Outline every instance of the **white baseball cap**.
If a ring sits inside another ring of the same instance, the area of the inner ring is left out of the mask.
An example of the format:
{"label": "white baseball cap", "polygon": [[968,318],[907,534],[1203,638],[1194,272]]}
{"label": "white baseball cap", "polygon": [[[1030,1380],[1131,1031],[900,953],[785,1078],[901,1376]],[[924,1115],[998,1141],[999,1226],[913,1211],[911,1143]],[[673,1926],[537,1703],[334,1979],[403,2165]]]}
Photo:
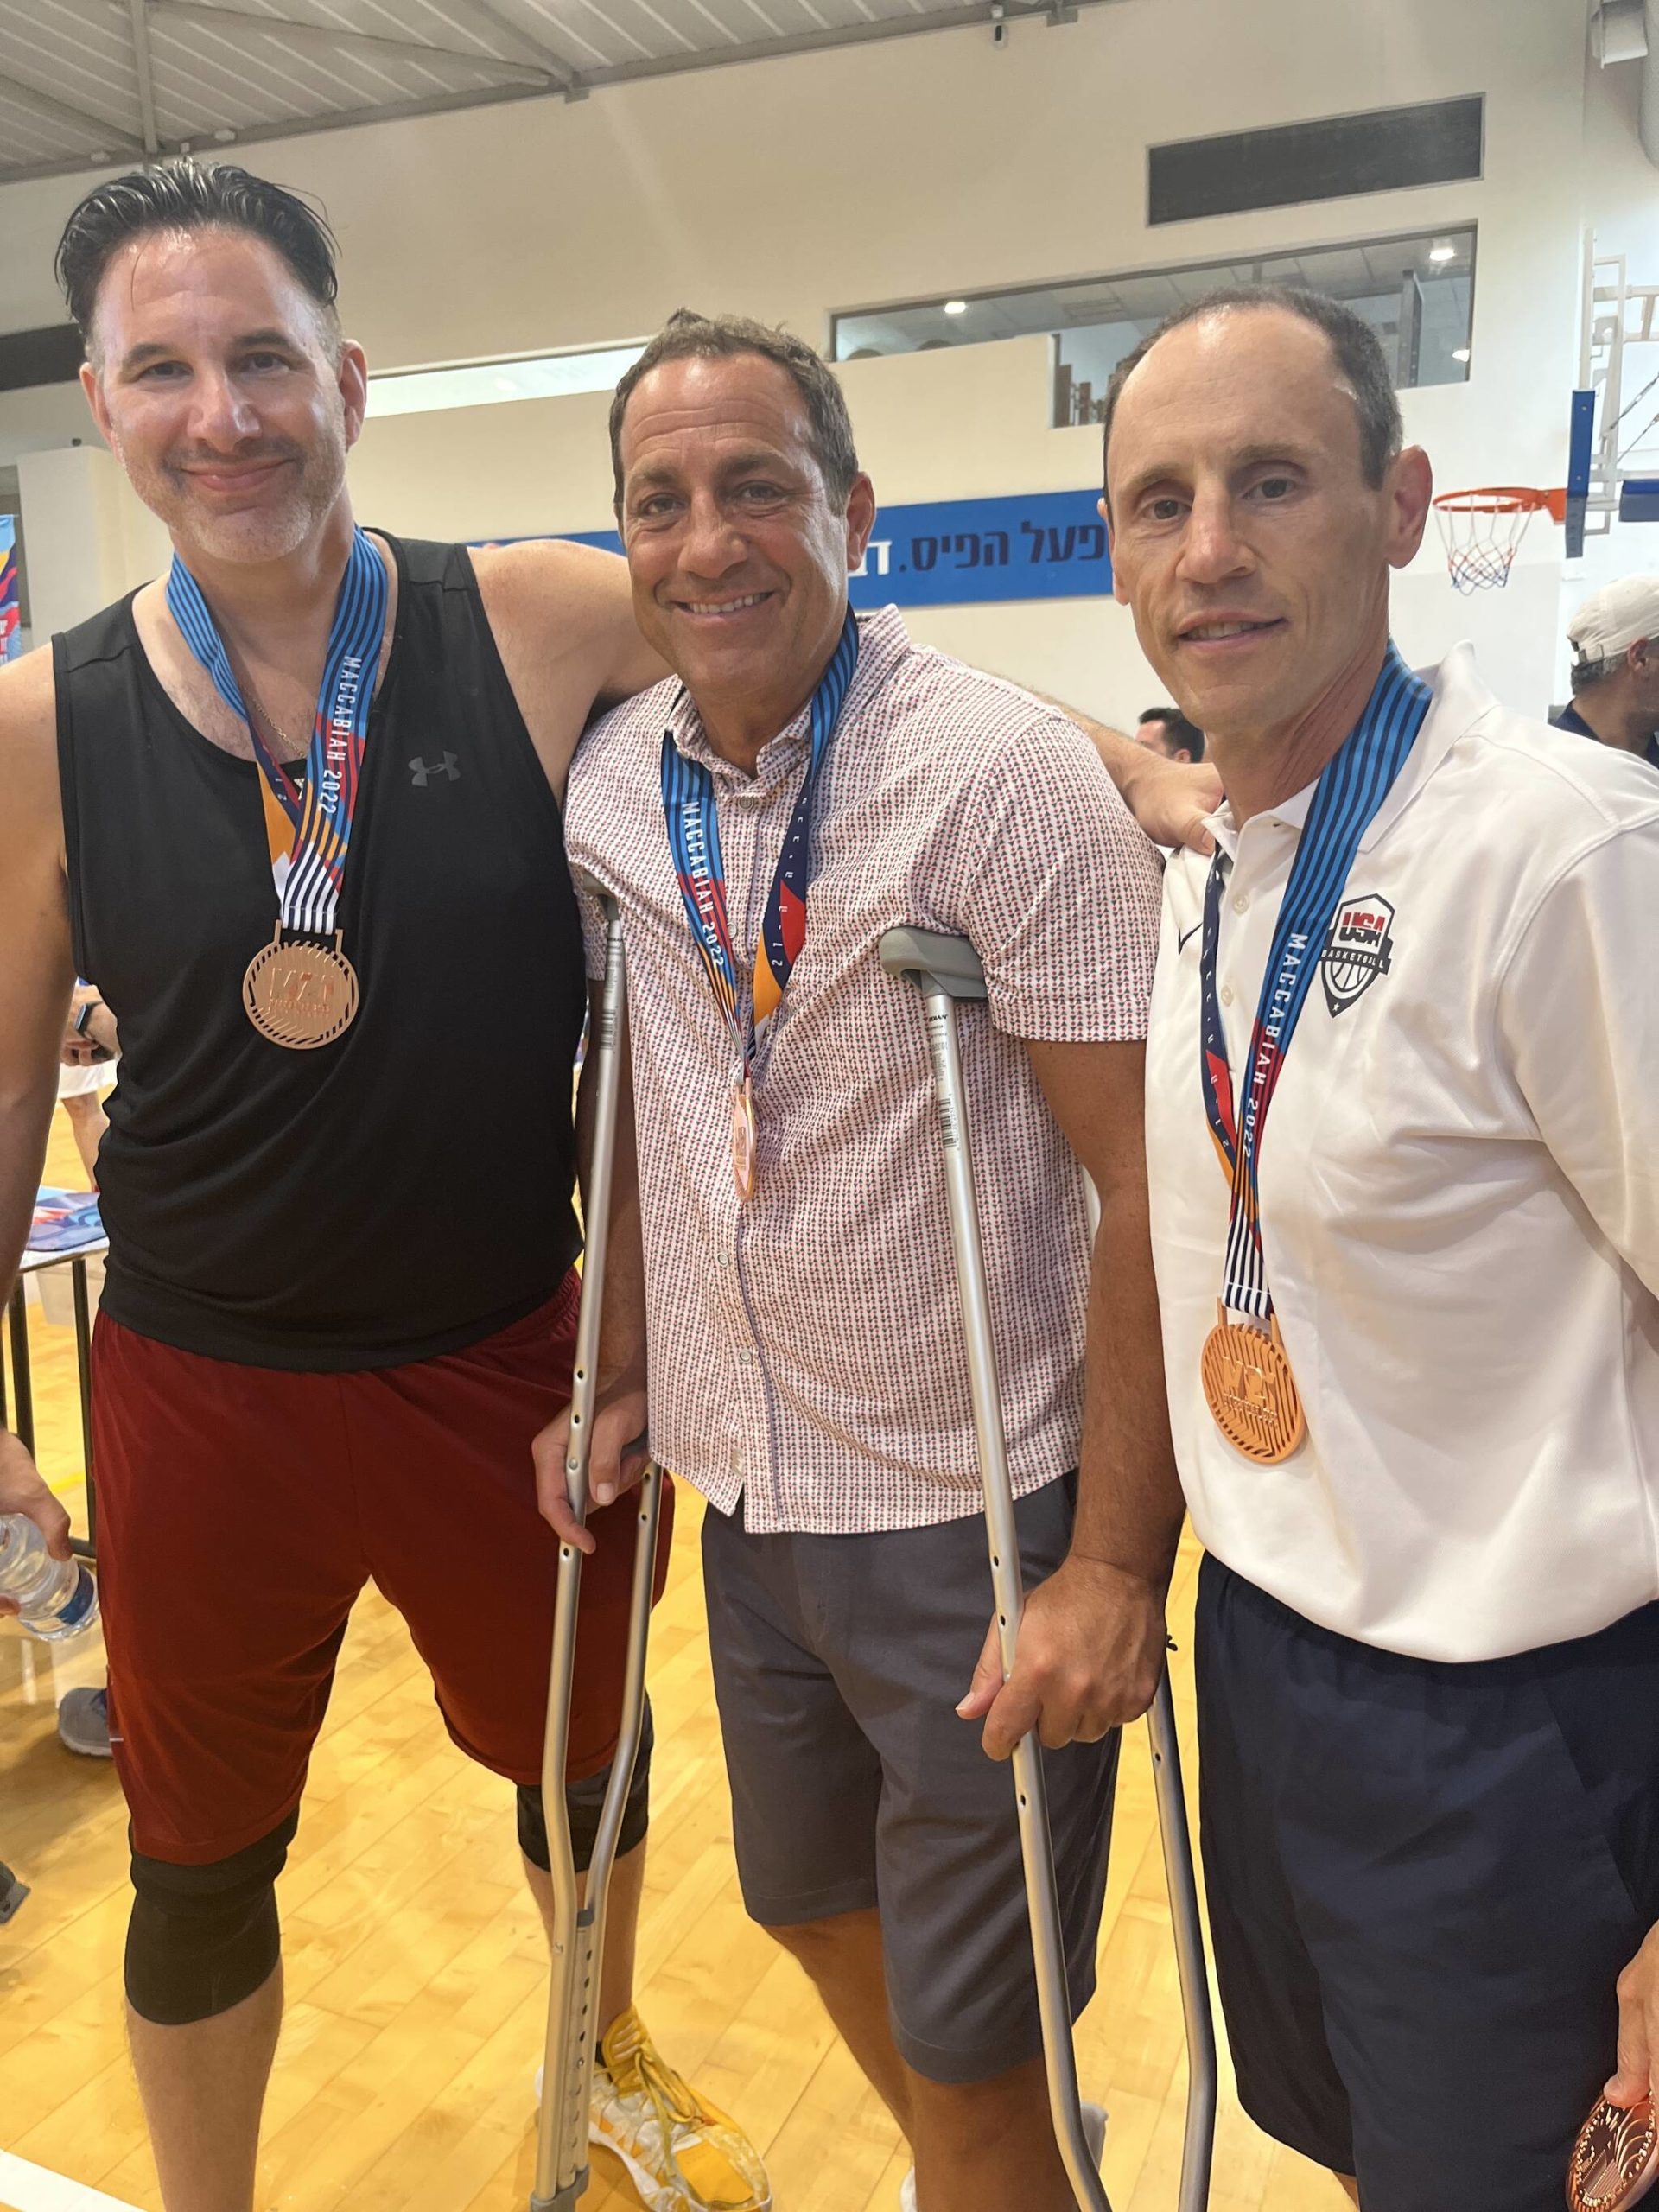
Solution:
{"label": "white baseball cap", "polygon": [[1622,653],[1641,639],[1659,639],[1659,575],[1640,575],[1623,578],[1592,593],[1578,609],[1567,626],[1567,636],[1580,664],[1598,661]]}

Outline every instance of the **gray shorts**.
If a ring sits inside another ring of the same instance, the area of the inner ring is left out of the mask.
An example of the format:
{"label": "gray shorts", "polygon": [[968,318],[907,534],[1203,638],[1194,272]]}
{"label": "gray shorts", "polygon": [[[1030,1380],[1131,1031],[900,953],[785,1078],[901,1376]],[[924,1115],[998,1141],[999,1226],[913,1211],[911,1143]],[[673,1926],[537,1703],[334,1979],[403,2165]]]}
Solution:
{"label": "gray shorts", "polygon": [[[901,2056],[923,2077],[948,2084],[989,2079],[1039,2055],[1041,2044],[1011,1769],[984,1756],[980,1726],[957,1718],[991,1615],[992,1594],[984,1526],[979,1516],[913,1530],[846,1536],[747,1533],[739,1516],[705,1515],[702,1553],[713,1662],[733,1801],[737,1862],[747,1910],[761,1924],[785,1926],[872,1907],[880,1910],[892,2029]],[[1101,1743],[1044,1753],[1074,2017],[1092,1996],[1118,1753],[1116,1732]],[[1069,1476],[1020,1501],[1016,1511],[1027,1587],[1052,1573],[1069,1546],[1076,1485]]]}

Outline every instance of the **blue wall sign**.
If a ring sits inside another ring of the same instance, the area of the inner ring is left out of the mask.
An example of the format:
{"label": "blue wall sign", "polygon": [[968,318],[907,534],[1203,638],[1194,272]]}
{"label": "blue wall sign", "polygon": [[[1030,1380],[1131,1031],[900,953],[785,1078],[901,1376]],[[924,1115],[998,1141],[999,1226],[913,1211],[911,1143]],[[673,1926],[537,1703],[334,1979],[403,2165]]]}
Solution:
{"label": "blue wall sign", "polygon": [[[890,604],[920,607],[1109,595],[1113,582],[1104,528],[1096,511],[1097,493],[1089,490],[893,506],[880,509],[863,565],[850,581],[851,604],[863,612]],[[621,549],[616,532],[559,533],[615,552]]]}

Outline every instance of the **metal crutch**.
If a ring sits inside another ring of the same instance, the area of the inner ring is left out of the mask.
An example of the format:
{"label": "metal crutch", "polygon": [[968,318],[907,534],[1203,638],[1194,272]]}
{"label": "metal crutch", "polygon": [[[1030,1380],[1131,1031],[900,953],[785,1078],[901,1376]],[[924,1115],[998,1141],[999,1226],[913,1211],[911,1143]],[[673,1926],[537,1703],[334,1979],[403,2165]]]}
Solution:
{"label": "metal crutch", "polygon": [[[653,1460],[639,1486],[625,1691],[619,1741],[601,1815],[584,1899],[579,1904],[565,1784],[578,1606],[583,1554],[569,1542],[560,1548],[542,1784],[554,1894],[555,1929],[538,2137],[531,2212],[569,2212],[588,2186],[588,2109],[598,2031],[597,2001],[609,1882],[642,1733],[646,1655],[659,1518],[661,1475]],[[600,1009],[589,1041],[595,1088],[592,1156],[586,1194],[586,1242],[565,1469],[571,1504],[585,1523],[620,1083],[620,1060],[626,1015],[626,976],[620,912],[611,894],[588,878],[584,886],[602,905],[607,927],[605,973]]]}
{"label": "metal crutch", "polygon": [[[982,967],[969,941],[957,936],[899,927],[884,933],[879,946],[884,969],[896,977],[910,977],[921,993],[934,1074],[1004,1675],[1012,1671],[1024,1599],[956,1022],[957,1002],[987,998]],[[1208,2202],[1217,2100],[1217,2062],[1201,1925],[1171,1691],[1166,1669],[1147,1716],[1164,1861],[1182,1999],[1189,2075],[1179,2212],[1203,2212]],[[1083,2130],[1057,1888],[1039,1745],[1033,1732],[1019,1743],[1012,1761],[1051,2109],[1058,2147],[1077,2203],[1087,2212],[1111,2212]]]}

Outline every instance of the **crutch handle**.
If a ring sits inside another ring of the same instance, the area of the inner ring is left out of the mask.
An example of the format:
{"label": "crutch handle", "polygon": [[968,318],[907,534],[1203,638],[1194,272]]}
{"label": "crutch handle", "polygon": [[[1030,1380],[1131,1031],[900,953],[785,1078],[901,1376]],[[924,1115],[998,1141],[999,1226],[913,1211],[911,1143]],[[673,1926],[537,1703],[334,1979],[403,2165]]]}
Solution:
{"label": "crutch handle", "polygon": [[887,930],[880,940],[879,951],[884,970],[893,976],[912,976],[919,984],[933,986],[957,1001],[984,1001],[988,995],[982,964],[979,955],[967,937],[904,926]]}

